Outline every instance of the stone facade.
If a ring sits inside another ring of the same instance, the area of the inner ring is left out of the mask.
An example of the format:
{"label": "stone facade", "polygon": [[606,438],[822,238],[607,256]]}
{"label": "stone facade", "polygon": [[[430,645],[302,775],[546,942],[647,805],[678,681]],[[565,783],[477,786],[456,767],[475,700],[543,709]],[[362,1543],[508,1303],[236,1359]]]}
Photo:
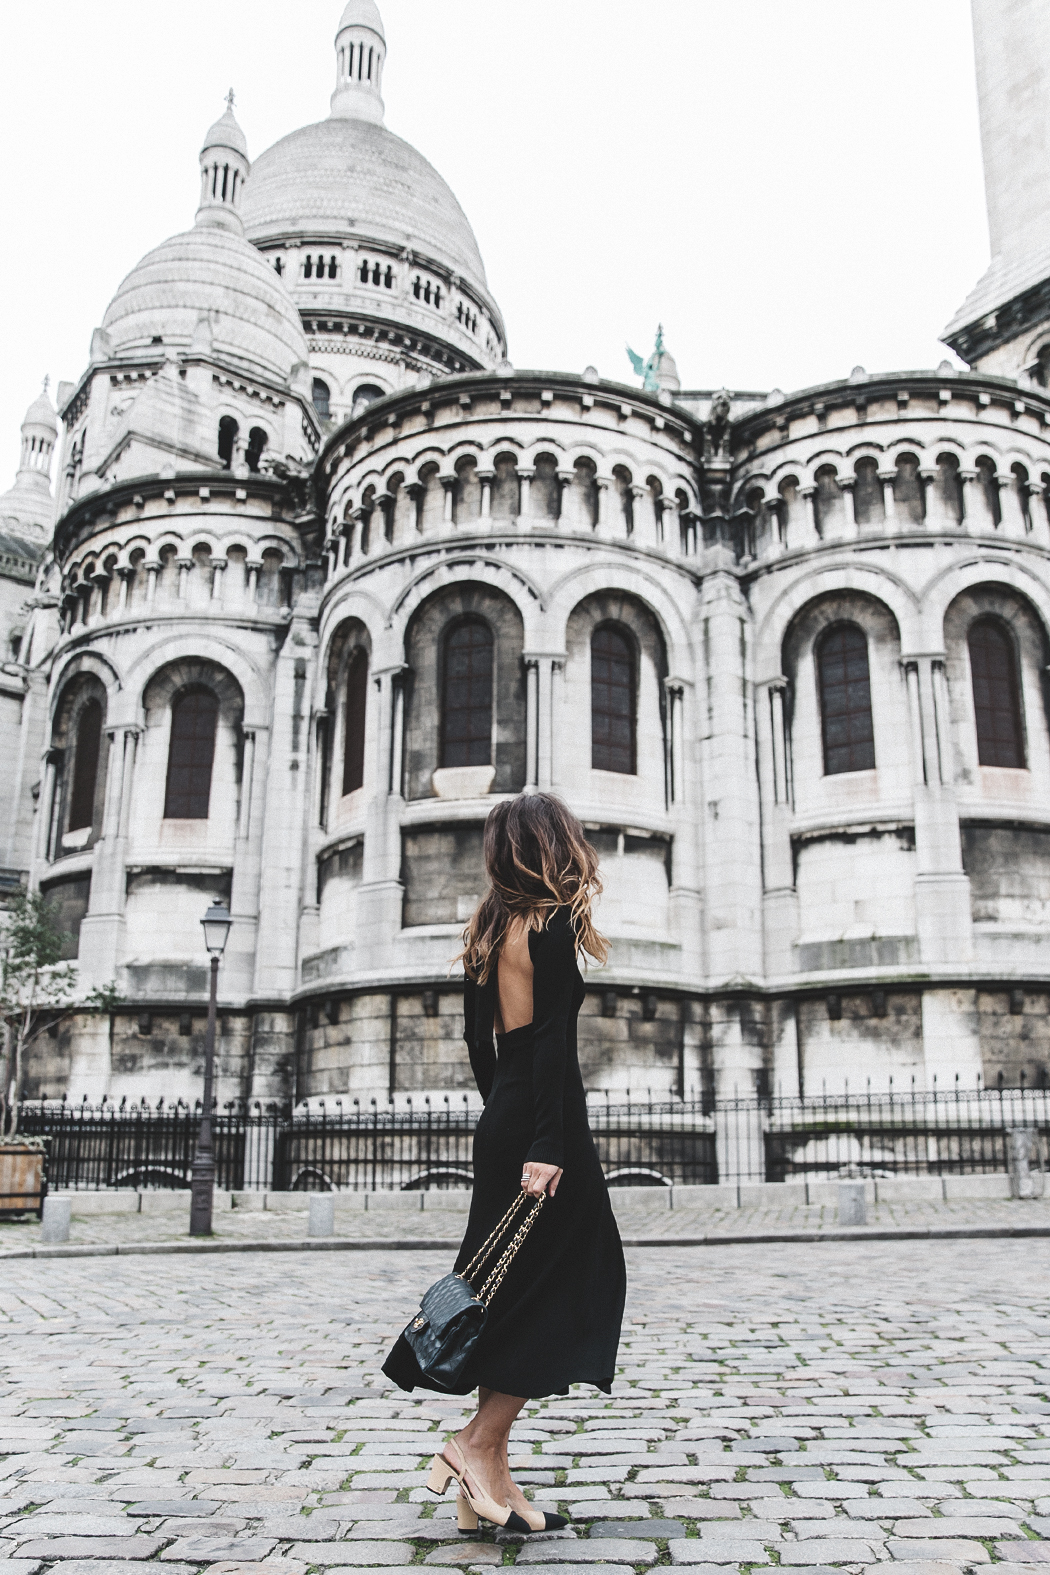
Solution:
{"label": "stone facade", "polygon": [[[193,229],[157,247],[124,281],[95,334],[85,377],[59,391],[64,434],[54,519],[38,529],[39,571],[18,633],[0,677],[11,869],[53,896],[86,986],[115,979],[125,1001],[110,1023],[76,1018],[36,1053],[31,1093],[189,1098],[198,1091],[207,970],[198,921],[213,896],[228,901],[235,922],[221,974],[220,1098],[382,1098],[470,1091],[453,958],[462,926],[484,888],[481,829],[495,796],[552,788],[581,815],[601,859],[609,967],[590,971],[579,1046],[589,1088],[676,1096],[1045,1081],[1050,1064],[1046,935],[1050,904],[1050,401],[1030,339],[966,369],[866,374],[788,395],[682,390],[669,352],[654,353],[643,389],[584,374],[516,371],[467,219],[435,171],[382,126],[383,26],[372,0],[350,0],[339,27],[332,117],[284,139],[252,165],[231,108],[210,131],[201,154],[201,206]],[[1013,81],[999,56],[981,83],[995,181],[1021,179],[1000,156]],[[619,756],[599,748],[609,630],[620,660]],[[455,735],[454,635],[477,645],[468,733]],[[1044,27],[1043,11],[1024,0],[978,0],[980,51],[991,12],[1018,29]],[[83,766],[93,716],[102,720],[97,770]],[[1032,239],[1003,221],[999,259]]]}

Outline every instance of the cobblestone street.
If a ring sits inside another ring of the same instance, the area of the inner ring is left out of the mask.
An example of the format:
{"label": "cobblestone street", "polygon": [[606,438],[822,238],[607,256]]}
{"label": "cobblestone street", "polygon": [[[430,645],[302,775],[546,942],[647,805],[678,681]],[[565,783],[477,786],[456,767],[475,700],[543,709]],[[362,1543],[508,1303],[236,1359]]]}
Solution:
{"label": "cobblestone street", "polygon": [[433,1252],[83,1260],[10,1263],[0,1285],[0,1575],[34,1575],[51,1563],[65,1575],[118,1575],[128,1560],[160,1562],[169,1575],[285,1575],[427,1565],[543,1564],[551,1575],[593,1562],[626,1572],[667,1564],[714,1571],[768,1565],[819,1571],[894,1560],[909,1575],[940,1575],[995,1560],[1011,1575],[1050,1558],[1050,1274],[1042,1243],[905,1241],[633,1251],[621,1375],[611,1399],[583,1390],[529,1405],[516,1430],[515,1473],[537,1501],[573,1516],[572,1531],[522,1541],[456,1533],[451,1498],[438,1504],[422,1486],[424,1461],[465,1411],[460,1401],[389,1392],[378,1369],[383,1352],[438,1269]]}

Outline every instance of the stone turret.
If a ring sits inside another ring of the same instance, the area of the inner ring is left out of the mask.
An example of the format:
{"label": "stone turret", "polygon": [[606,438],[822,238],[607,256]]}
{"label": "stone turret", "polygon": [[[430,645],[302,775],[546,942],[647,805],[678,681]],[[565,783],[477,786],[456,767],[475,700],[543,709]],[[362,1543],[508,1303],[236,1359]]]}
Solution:
{"label": "stone turret", "polygon": [[1041,0],[972,0],[975,54],[985,186],[991,253],[989,267],[943,332],[942,339],[976,370],[1025,378],[1042,387],[1050,386],[1050,114],[1046,113],[1050,51],[1050,8]]}

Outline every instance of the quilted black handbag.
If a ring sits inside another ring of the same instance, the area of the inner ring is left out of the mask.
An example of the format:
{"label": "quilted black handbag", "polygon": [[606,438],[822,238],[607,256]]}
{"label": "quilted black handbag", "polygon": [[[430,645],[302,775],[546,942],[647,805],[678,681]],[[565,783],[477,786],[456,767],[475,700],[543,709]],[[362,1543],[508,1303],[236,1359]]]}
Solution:
{"label": "quilted black handbag", "polygon": [[[487,1319],[488,1307],[543,1205],[544,1196],[538,1196],[500,1253],[500,1241],[513,1226],[527,1195],[521,1191],[482,1247],[462,1272],[447,1275],[430,1287],[423,1296],[419,1311],[403,1332],[422,1372],[437,1386],[451,1391],[474,1349]],[[500,1256],[484,1280],[485,1264],[499,1251]]]}

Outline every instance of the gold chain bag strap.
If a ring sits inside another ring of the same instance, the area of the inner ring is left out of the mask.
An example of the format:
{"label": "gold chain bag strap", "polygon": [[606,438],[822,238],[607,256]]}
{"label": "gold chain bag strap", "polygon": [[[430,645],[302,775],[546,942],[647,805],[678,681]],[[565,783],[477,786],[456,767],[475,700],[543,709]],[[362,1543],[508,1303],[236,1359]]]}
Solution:
{"label": "gold chain bag strap", "polygon": [[[521,1191],[464,1271],[444,1276],[425,1293],[418,1313],[404,1331],[404,1338],[415,1356],[421,1372],[433,1387],[454,1392],[456,1383],[474,1348],[487,1319],[488,1308],[540,1212],[546,1196],[538,1196],[524,1217],[519,1217],[522,1206],[528,1199]],[[517,1220],[517,1229],[500,1252],[500,1243]],[[496,1261],[483,1280],[486,1264],[497,1254]]]}

